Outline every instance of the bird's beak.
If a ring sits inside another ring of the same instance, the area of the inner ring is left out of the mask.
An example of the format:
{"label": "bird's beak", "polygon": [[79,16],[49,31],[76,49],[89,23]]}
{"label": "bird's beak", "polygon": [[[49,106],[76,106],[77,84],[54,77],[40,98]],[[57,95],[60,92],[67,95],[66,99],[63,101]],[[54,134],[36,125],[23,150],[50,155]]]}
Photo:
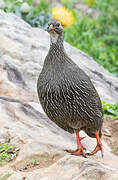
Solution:
{"label": "bird's beak", "polygon": [[53,25],[51,24],[48,28],[48,32],[53,31],[54,31]]}

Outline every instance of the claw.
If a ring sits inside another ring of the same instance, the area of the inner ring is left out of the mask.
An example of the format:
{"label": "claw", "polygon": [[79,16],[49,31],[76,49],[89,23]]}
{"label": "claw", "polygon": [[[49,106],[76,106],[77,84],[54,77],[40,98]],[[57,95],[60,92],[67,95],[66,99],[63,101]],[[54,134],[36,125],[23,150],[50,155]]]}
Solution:
{"label": "claw", "polygon": [[76,150],[76,151],[71,154],[73,155],[77,155],[75,156],[82,155],[84,156],[82,157],[86,157],[86,155],[83,148],[79,149]]}
{"label": "claw", "polygon": [[85,138],[86,137],[79,137],[79,131],[78,130],[74,131],[76,132],[77,145],[77,149],[75,150],[70,150],[72,149],[67,150],[65,150],[73,155],[77,155],[75,156],[82,155],[84,156],[82,157],[86,157],[86,155],[90,155],[89,156],[93,155],[99,151],[100,149],[102,157],[103,157],[103,149],[102,144],[100,140],[99,133],[100,132],[96,131],[95,135],[97,142],[97,144],[94,150],[90,153],[85,154],[85,150],[84,152],[85,149],[81,143],[81,140]]}
{"label": "claw", "polygon": [[71,154],[77,151],[78,150],[74,150],[68,149],[66,150],[68,153],[72,153]]}
{"label": "claw", "polygon": [[80,137],[80,141],[84,139],[85,138],[87,137],[85,135],[84,137]]}
{"label": "claw", "polygon": [[79,148],[81,149],[71,150],[72,149],[66,150],[67,152],[72,154],[73,155],[77,155],[75,156],[82,155],[85,157],[86,157],[86,155],[84,151],[84,148],[83,147]]}
{"label": "claw", "polygon": [[82,156],[86,157],[86,155],[84,151],[85,148],[82,146],[81,141],[81,140],[85,138],[86,137],[79,137],[79,132],[77,129],[76,132],[77,144],[77,148],[78,149],[74,150],[69,149],[71,150],[65,150],[68,152],[72,154],[73,155],[79,156],[77,155],[84,155]]}

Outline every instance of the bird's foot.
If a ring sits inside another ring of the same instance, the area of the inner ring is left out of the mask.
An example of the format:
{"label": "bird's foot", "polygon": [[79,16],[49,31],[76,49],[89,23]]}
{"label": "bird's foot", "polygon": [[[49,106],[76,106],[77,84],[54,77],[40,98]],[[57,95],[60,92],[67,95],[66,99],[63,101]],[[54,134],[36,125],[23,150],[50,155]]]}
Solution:
{"label": "bird's foot", "polygon": [[[66,151],[70,153],[74,153],[78,151],[80,149],[78,148],[75,150],[70,150],[72,149],[66,150]],[[82,137],[80,137],[80,141],[84,139],[86,136]],[[86,150],[85,146],[84,148],[83,146],[84,145],[81,145],[84,150]]]}
{"label": "bird's foot", "polygon": [[90,156],[96,154],[100,149],[101,153],[102,159],[103,157],[103,149],[102,144],[97,144],[97,145],[94,150],[90,153],[88,153],[86,154]]}
{"label": "bird's foot", "polygon": [[100,149],[101,153],[103,159],[103,149],[102,144],[100,140],[99,133],[100,132],[96,131],[95,135],[97,142],[97,144],[95,148],[91,153],[88,153],[86,154],[90,156],[93,155],[99,151]]}
{"label": "bird's foot", "polygon": [[80,137],[79,134],[79,130],[75,130],[76,134],[77,142],[77,150],[65,150],[68,152],[72,154],[73,155],[77,155],[75,156],[82,155],[85,157],[86,157],[86,155],[84,151],[85,149],[81,143],[81,140],[85,138],[86,137]]}
{"label": "bird's foot", "polygon": [[86,157],[86,155],[84,151],[85,148],[82,146],[81,147],[75,150],[70,150],[72,149],[66,150],[67,152],[72,154],[73,155],[77,155],[75,156],[82,155],[85,157]]}

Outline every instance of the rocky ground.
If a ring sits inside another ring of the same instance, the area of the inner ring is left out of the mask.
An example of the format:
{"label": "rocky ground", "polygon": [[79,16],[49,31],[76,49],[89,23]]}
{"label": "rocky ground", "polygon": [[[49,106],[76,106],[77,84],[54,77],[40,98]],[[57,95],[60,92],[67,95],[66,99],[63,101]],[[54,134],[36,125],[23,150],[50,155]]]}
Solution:
{"label": "rocky ground", "polygon": [[111,120],[113,119],[110,118],[106,118],[104,119],[103,132],[103,138],[107,143],[110,147],[112,152],[116,155],[118,156],[118,119]]}
{"label": "rocky ground", "polygon": [[[118,180],[118,166],[117,147],[117,120],[113,121],[105,120],[102,140],[104,149],[104,157],[102,160],[100,153],[94,156],[86,158],[73,156],[67,153],[64,149],[71,148],[76,148],[75,136],[63,131],[47,118],[39,103],[36,90],[36,84],[39,73],[42,67],[43,61],[49,47],[49,34],[37,28],[33,28],[19,18],[12,14],[6,14],[2,11],[0,11],[0,85],[0,143],[9,142],[14,145],[15,149],[18,151],[15,159],[0,168],[0,180],[6,179],[11,180],[24,180],[22,179],[31,180],[80,180]],[[89,56],[66,43],[65,46],[67,52],[71,57],[90,77],[103,100],[114,103],[118,101],[118,79],[113,76],[102,67],[92,60]],[[96,144],[96,140],[86,137],[82,142],[88,151],[92,151]],[[81,135],[85,135],[82,131]],[[110,149],[109,144],[112,148],[112,150]]]}

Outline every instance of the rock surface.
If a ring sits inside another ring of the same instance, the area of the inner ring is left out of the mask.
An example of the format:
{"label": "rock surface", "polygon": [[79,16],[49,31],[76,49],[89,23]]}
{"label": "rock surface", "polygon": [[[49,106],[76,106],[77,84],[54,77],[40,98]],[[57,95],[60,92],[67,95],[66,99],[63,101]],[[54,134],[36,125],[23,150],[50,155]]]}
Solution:
{"label": "rock surface", "polygon": [[[31,180],[80,180],[118,180],[118,157],[112,154],[108,146],[103,141],[105,155],[103,160],[101,158],[100,153],[92,157],[86,159],[82,157],[77,157],[70,155],[64,150],[68,148],[76,148],[75,136],[63,131],[47,118],[40,105],[37,97],[36,88],[36,82],[40,71],[42,67],[44,58],[49,48],[49,37],[47,33],[42,30],[35,28],[33,28],[19,18],[12,14],[6,14],[2,11],[0,11],[0,84],[0,141],[4,142],[6,139],[10,139],[10,142],[20,149],[18,156],[15,160],[0,168],[0,178],[6,174],[11,172],[11,176],[7,180],[24,180],[22,179]],[[113,103],[118,101],[118,79],[114,77],[100,66],[84,53],[65,43],[65,47],[68,53],[77,64],[85,70],[92,80],[102,99]],[[82,142],[86,149],[90,151],[93,149],[96,144],[96,140],[86,137]],[[38,161],[33,168],[29,165],[35,160]],[[81,132],[82,136],[85,133]]]}

